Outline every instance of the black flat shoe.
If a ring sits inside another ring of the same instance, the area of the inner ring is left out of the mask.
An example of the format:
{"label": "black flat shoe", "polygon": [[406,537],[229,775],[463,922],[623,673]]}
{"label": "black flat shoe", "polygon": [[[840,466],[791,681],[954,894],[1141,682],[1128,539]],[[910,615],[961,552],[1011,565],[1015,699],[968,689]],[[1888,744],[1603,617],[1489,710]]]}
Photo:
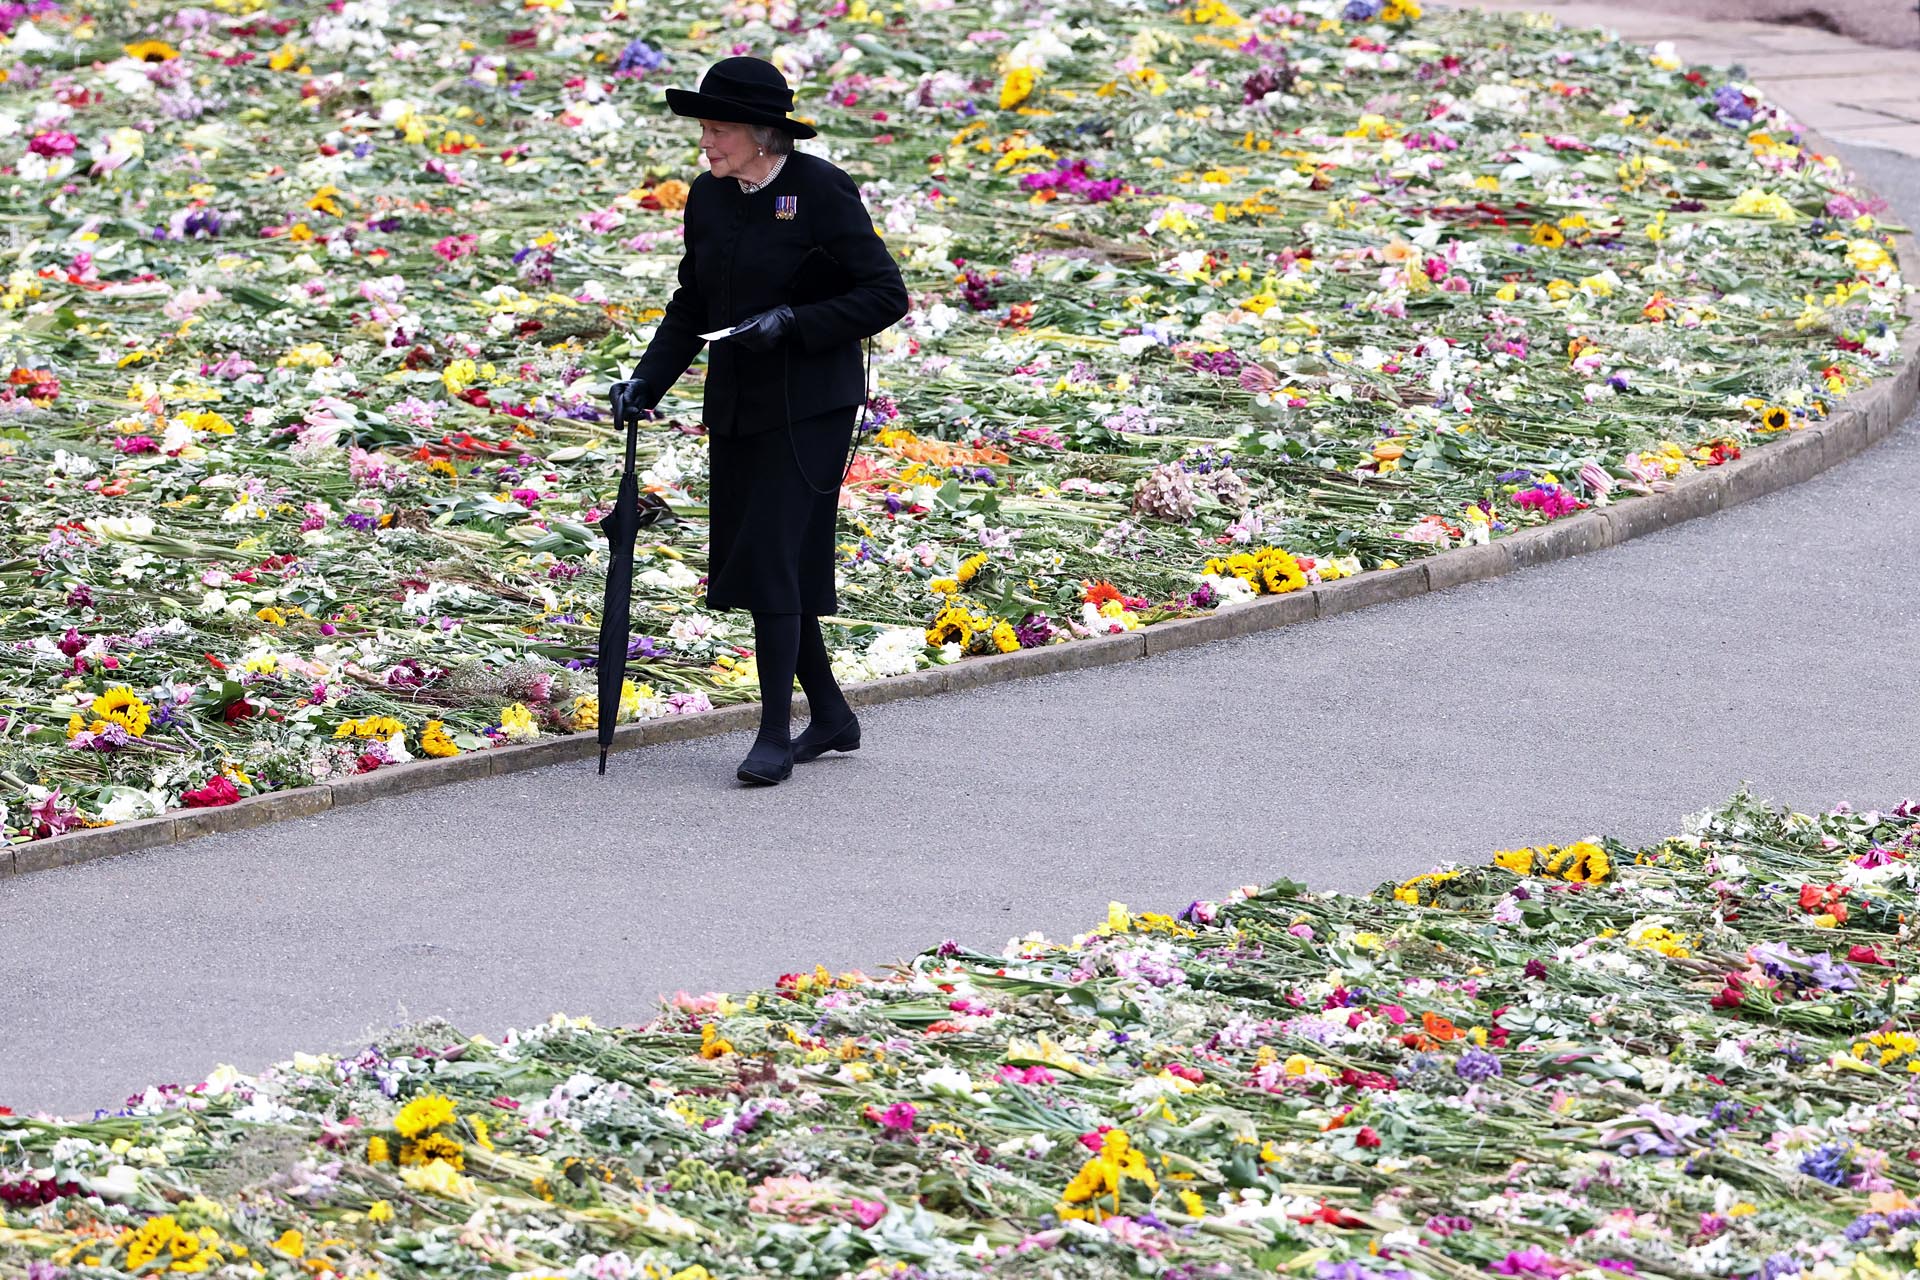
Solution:
{"label": "black flat shoe", "polygon": [[860,727],[857,718],[850,715],[844,724],[830,731],[822,731],[817,724],[811,722],[793,742],[792,760],[796,763],[808,762],[829,751],[850,752],[860,747]]}
{"label": "black flat shoe", "polygon": [[757,742],[735,772],[741,782],[759,785],[774,785],[791,777],[795,755],[791,746]]}

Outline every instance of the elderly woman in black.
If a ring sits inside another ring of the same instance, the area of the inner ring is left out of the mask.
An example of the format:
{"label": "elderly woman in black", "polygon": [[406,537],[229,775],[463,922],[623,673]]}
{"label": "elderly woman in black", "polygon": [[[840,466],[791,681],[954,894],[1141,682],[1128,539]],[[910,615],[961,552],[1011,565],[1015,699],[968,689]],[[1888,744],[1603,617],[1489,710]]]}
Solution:
{"label": "elderly woman in black", "polygon": [[[697,91],[665,90],[672,112],[698,119],[709,171],[693,180],[686,205],[678,286],[626,389],[626,400],[651,410],[715,330],[732,330],[713,341],[702,399],[710,459],[708,608],[751,610],[763,706],[759,734],[736,774],[745,783],[774,784],[790,776],[794,762],[859,747],[860,725],[833,677],[818,619],[838,611],[834,572],[837,502],[857,410],[867,395],[859,342],[902,318],[910,306],[905,286],[849,175],[823,158],[793,150],[793,139],[815,136],[812,128],[788,117],[794,98],[781,71],[763,59],[733,56],[711,66]],[[798,738],[790,738],[791,692],[796,673],[809,701],[812,720]]]}

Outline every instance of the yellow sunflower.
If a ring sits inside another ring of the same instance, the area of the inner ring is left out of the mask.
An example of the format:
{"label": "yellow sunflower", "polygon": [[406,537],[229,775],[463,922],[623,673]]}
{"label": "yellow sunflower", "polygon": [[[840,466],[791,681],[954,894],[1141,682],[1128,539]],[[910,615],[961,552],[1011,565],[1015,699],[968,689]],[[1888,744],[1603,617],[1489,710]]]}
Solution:
{"label": "yellow sunflower", "polygon": [[123,46],[123,51],[127,57],[145,62],[156,63],[170,61],[179,57],[178,51],[169,44],[163,41],[150,39]]}
{"label": "yellow sunflower", "polygon": [[92,712],[98,718],[120,724],[133,737],[143,736],[150,722],[151,708],[126,685],[115,685],[95,698],[92,704]]}
{"label": "yellow sunflower", "polygon": [[1256,558],[1259,564],[1259,584],[1267,593],[1280,594],[1299,589],[1307,585],[1304,573],[1292,555],[1277,548],[1263,548]]}
{"label": "yellow sunflower", "polygon": [[1791,414],[1786,408],[1779,406],[1769,406],[1761,412],[1761,421],[1764,429],[1771,432],[1776,432],[1786,430],[1791,422]]}
{"label": "yellow sunflower", "polygon": [[455,1108],[451,1099],[438,1094],[426,1094],[414,1099],[401,1108],[393,1120],[393,1126],[403,1137],[416,1138],[455,1119]]}

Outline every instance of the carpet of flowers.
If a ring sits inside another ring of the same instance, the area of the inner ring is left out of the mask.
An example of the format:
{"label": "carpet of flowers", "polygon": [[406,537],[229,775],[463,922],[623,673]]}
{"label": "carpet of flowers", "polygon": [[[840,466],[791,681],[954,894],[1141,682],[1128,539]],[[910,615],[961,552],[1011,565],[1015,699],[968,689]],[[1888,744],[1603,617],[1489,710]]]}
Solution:
{"label": "carpet of flowers", "polygon": [[89,1120],[0,1115],[0,1273],[42,1280],[166,1273],[332,1277],[495,1276],[526,1280],[719,1280],[723,1277],[1236,1277],[1280,1273],[1323,1280],[1497,1275],[1616,1280],[1637,1275],[1884,1280],[1913,1273],[1920,1228],[1920,1114],[1911,913],[1920,883],[1920,807],[1797,814],[1743,794],[1638,850],[1608,838],[1500,851],[1484,866],[1443,869],[1361,895],[1313,894],[1286,880],[1164,915],[1111,907],[1106,922],[1066,945],[1027,935],[991,956],[948,942],[882,973],[791,972],[761,992],[673,997],[649,1026],[614,1030],[562,1016],[494,1042],[438,1025],[408,1027],[348,1055],[302,1054],[251,1077],[223,1067],[198,1087],[156,1086]]}
{"label": "carpet of flowers", "polygon": [[[754,51],[783,65],[826,154],[853,172],[915,295],[910,317],[878,339],[862,452],[843,494],[842,603],[829,642],[846,681],[1119,631],[1397,564],[1658,489],[1816,421],[1895,358],[1904,293],[1882,207],[1750,84],[1548,22],[1423,12],[1413,0],[1322,0],[1239,11],[1218,0],[1053,2],[1010,14],[972,0],[816,4],[502,0],[449,12],[412,0],[106,5],[17,0],[0,7],[0,208],[10,252],[0,302],[0,802],[15,842],[595,725],[590,670],[618,450],[603,395],[641,351],[673,281],[695,136],[659,99],[719,55]],[[749,629],[703,608],[705,462],[696,373],[670,394],[641,446],[645,482],[678,512],[642,544],[624,720],[693,713],[756,694]]]}

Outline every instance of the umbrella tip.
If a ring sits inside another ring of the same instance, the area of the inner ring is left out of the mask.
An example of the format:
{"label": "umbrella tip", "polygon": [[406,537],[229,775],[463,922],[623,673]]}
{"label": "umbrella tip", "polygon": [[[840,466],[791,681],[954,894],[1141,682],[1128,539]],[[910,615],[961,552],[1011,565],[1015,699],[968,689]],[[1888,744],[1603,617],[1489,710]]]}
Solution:
{"label": "umbrella tip", "polygon": [[609,748],[604,746],[600,748],[598,772],[600,776],[606,773],[607,759]]}

